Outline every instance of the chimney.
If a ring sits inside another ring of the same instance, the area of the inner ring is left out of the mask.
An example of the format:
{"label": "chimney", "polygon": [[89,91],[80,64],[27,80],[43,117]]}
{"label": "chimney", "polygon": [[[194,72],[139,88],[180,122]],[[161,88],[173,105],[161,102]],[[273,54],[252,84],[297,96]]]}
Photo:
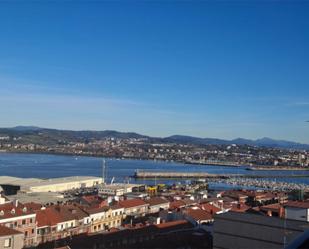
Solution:
{"label": "chimney", "polygon": [[1,193],[0,196],[0,204],[4,204],[5,202],[5,198],[1,196]]}
{"label": "chimney", "polygon": [[282,218],[286,218],[285,215],[285,211],[284,207],[281,206],[279,209],[279,217]]}
{"label": "chimney", "polygon": [[16,207],[18,207],[18,200],[16,198],[13,202],[13,205]]}

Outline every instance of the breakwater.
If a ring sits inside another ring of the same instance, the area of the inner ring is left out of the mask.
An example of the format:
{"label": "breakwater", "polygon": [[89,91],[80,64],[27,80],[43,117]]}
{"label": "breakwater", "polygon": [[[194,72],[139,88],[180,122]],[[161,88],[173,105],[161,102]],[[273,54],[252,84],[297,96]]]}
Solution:
{"label": "breakwater", "polygon": [[[228,178],[231,176],[227,174],[211,174],[203,172],[160,172],[140,171],[136,171],[133,177],[136,178],[183,178],[188,178],[186,179],[193,178]],[[234,178],[236,176],[240,176],[242,175],[233,174]]]}
{"label": "breakwater", "polygon": [[[234,177],[241,178],[271,178],[269,177],[276,178],[287,178],[287,176],[285,175],[256,175],[234,174],[212,174],[204,172],[168,172],[162,171],[158,172],[154,171],[136,171],[133,177],[138,179],[139,178],[148,178],[152,179],[157,178],[157,179],[172,178],[186,179],[195,178],[212,178],[223,179],[236,178]],[[289,175],[288,178],[308,177],[308,175],[296,174],[294,175]]]}

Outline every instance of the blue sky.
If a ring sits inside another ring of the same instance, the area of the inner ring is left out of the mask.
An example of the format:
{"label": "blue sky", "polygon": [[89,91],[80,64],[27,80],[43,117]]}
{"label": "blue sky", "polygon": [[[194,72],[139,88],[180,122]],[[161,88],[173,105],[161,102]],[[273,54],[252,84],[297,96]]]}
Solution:
{"label": "blue sky", "polygon": [[130,1],[108,2],[89,2],[83,1],[62,3],[58,1],[46,3],[32,1],[28,3],[14,1],[0,3],[0,127],[8,127],[19,125],[35,125],[45,127],[80,130],[81,129],[133,131],[149,135],[162,136],[181,134],[205,137],[233,138],[240,137],[250,138],[269,137],[309,143],[309,110],[309,1],[275,1],[203,2],[199,1],[177,2],[136,2]]}

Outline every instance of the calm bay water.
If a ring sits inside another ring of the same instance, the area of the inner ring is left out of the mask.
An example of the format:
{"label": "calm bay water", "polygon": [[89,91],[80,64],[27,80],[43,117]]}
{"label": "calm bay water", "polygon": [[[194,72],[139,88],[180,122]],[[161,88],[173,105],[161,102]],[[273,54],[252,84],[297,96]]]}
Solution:
{"label": "calm bay water", "polygon": [[[94,157],[81,157],[62,155],[38,154],[8,153],[0,153],[0,175],[20,177],[49,178],[71,176],[102,176],[102,158]],[[203,172],[223,174],[245,174],[268,175],[272,180],[274,175],[286,175],[288,178],[277,178],[277,181],[282,181],[309,184],[309,175],[309,171],[249,171],[242,167],[237,168],[233,167],[194,165],[156,161],[138,160],[125,160],[107,159],[107,179],[110,181],[112,177],[115,177],[115,182],[122,182],[126,180],[134,174],[135,170],[160,171],[196,172]],[[146,181],[141,179],[141,180],[130,179],[130,182],[145,183],[155,183],[151,180]],[[296,178],[289,178],[292,174],[297,175],[303,174],[308,177]],[[169,183],[174,182],[173,180],[157,180],[156,183]]]}

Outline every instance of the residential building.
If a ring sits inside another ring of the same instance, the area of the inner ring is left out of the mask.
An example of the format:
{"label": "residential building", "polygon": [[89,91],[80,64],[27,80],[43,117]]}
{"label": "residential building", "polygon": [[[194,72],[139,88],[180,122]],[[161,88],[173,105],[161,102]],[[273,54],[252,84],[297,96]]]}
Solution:
{"label": "residential building", "polygon": [[214,220],[212,215],[206,211],[198,208],[189,208],[185,210],[184,211],[184,215],[186,219],[190,221],[193,225],[198,226],[205,225],[213,222]]}
{"label": "residential building", "polygon": [[309,223],[305,222],[290,220],[286,220],[275,217],[246,213],[243,213],[227,212],[229,213],[220,214],[215,216],[214,228],[213,245],[214,249],[259,249],[264,248],[271,249],[284,248],[296,238],[309,228]]}
{"label": "residential building", "polygon": [[288,219],[303,221],[309,222],[309,201],[304,202],[300,201],[290,201],[284,205],[285,209],[285,217]]}
{"label": "residential building", "polygon": [[23,233],[24,235],[24,247],[28,247],[36,244],[37,235],[36,226],[36,213],[30,210],[24,205],[20,203],[16,200],[16,201],[7,203],[0,205],[0,225],[5,226]]}
{"label": "residential building", "polygon": [[24,235],[23,233],[13,229],[9,228],[5,226],[0,225],[0,248],[3,249],[22,249],[24,246]]}
{"label": "residential building", "polygon": [[133,216],[137,217],[139,216],[143,216],[147,213],[149,204],[144,201],[140,199],[132,199],[128,200],[119,201],[119,203],[118,203],[120,207],[124,208],[124,214],[127,216]]}
{"label": "residential building", "polygon": [[91,223],[89,215],[77,205],[66,205],[58,205],[45,208],[37,212],[38,218],[38,231],[39,243],[69,237],[76,235],[89,233],[90,229]]}
{"label": "residential building", "polygon": [[91,223],[91,225],[90,232],[93,233],[108,230],[111,228],[116,228],[120,226],[121,226],[122,221],[122,217],[124,210],[124,208],[115,205],[111,207],[107,206],[100,208],[87,209],[86,211],[89,215]]}
{"label": "residential building", "polygon": [[149,204],[149,208],[148,212],[151,213],[156,213],[162,210],[166,210],[169,209],[169,201],[161,197],[153,197],[144,201]]}

